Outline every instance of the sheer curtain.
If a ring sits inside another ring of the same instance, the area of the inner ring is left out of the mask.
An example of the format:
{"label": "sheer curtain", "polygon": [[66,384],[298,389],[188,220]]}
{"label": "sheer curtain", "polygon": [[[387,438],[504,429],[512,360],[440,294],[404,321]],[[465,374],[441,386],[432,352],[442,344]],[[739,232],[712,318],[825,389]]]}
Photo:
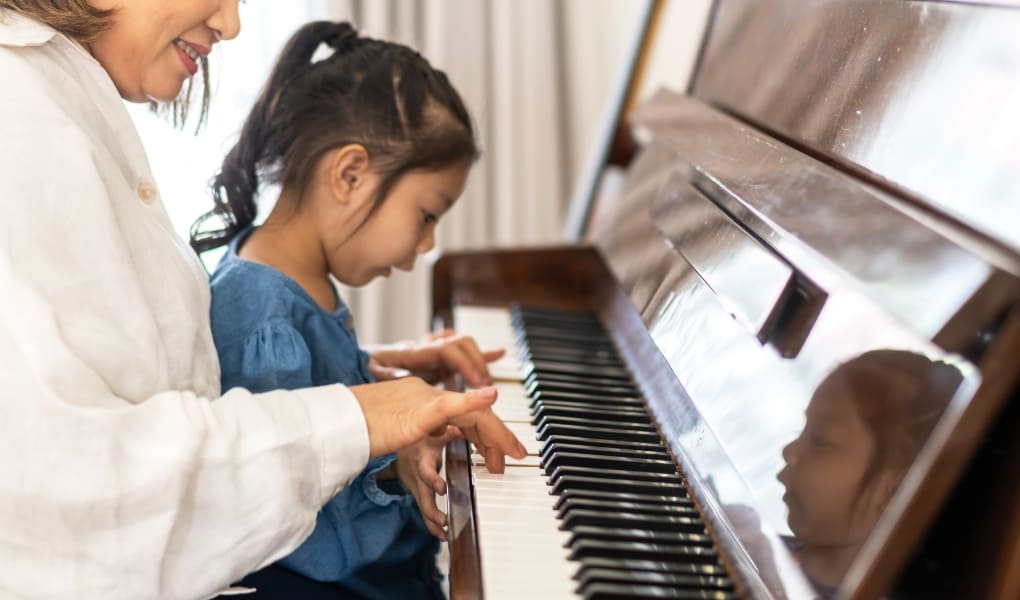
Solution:
{"label": "sheer curtain", "polygon": [[[410,44],[446,73],[463,95],[477,125],[483,154],[472,170],[464,196],[440,224],[437,242],[438,250],[550,243],[559,239],[568,200],[610,86],[616,75],[643,3],[632,0],[311,0],[242,4],[242,33],[238,39],[225,44],[213,55],[214,94],[209,126],[196,138],[191,132],[176,132],[140,106],[132,108],[176,229],[184,236],[191,222],[210,207],[205,185],[230,144],[284,41],[304,21],[322,18],[351,19],[363,33]],[[420,259],[414,273],[399,273],[356,290],[341,290],[355,313],[361,339],[369,344],[419,336],[428,329],[430,276],[428,261]],[[218,257],[205,259],[211,266]]]}

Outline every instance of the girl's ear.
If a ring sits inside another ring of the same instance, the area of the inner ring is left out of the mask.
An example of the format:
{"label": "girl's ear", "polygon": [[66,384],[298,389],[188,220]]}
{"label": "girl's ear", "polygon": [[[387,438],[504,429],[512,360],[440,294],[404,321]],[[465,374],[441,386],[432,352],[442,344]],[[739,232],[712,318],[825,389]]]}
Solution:
{"label": "girl's ear", "polygon": [[369,171],[369,158],[367,150],[361,144],[351,144],[332,151],[329,161],[330,184],[335,200],[342,203],[351,203],[355,198],[355,192],[364,187]]}
{"label": "girl's ear", "polygon": [[867,510],[877,519],[885,509],[891,500],[897,489],[903,477],[904,473],[896,469],[888,468],[884,468],[874,475],[873,481],[868,484],[866,503],[868,503]]}

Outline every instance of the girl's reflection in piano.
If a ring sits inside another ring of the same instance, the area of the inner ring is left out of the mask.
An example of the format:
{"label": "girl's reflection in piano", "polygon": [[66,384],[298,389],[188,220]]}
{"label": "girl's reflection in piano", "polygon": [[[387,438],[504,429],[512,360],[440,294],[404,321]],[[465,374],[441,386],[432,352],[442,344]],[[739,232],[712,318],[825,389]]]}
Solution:
{"label": "girl's reflection in piano", "polygon": [[788,507],[788,524],[795,537],[789,541],[791,549],[819,593],[829,598],[840,582],[962,380],[961,372],[945,362],[934,362],[921,354],[899,350],[875,350],[861,355],[837,367],[816,390],[806,410],[806,423],[800,435],[782,450],[786,465],[777,476],[786,489],[783,500]]}

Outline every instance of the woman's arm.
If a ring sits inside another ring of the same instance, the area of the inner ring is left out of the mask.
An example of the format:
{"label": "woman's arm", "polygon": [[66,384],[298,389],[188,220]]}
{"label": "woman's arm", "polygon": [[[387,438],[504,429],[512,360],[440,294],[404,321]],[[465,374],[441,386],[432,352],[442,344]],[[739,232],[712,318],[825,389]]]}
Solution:
{"label": "woman's arm", "polygon": [[[342,386],[253,395],[236,389],[218,398],[219,379],[207,321],[208,295],[204,276],[182,242],[174,237],[161,205],[145,202],[138,192],[145,170],[100,144],[72,124],[24,108],[0,122],[0,328],[0,559],[0,589],[16,596],[130,598],[198,598],[291,551],[311,531],[318,508],[362,468],[370,454],[381,454],[410,443],[457,414],[491,404],[491,398],[466,398],[409,381],[360,391],[360,399]],[[437,407],[436,412],[393,412],[410,404]]]}

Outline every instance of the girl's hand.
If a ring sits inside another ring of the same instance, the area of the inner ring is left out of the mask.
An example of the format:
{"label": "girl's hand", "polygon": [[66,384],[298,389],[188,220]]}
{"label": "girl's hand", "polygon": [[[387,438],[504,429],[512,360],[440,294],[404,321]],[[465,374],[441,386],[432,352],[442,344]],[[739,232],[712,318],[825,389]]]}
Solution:
{"label": "girl's hand", "polygon": [[495,388],[485,388],[464,393],[440,390],[417,378],[408,377],[391,381],[355,386],[350,388],[361,406],[368,431],[370,446],[370,456],[379,456],[411,445],[431,434],[442,435],[447,431],[445,426],[454,425],[466,432],[471,432],[469,437],[486,459],[486,466],[490,472],[503,473],[506,454],[520,459],[527,455],[525,447],[490,409],[497,396]]}
{"label": "girl's hand", "polygon": [[469,386],[479,387],[493,384],[486,365],[506,354],[504,349],[482,351],[471,336],[459,335],[452,330],[444,330],[430,335],[421,342],[379,348],[371,352],[372,358],[370,369],[377,379],[385,380],[411,373],[432,382],[439,382],[454,373],[460,373]]}
{"label": "girl's hand", "polygon": [[449,441],[463,437],[460,431],[455,427],[448,427],[446,432],[439,436],[430,436],[413,445],[398,451],[395,464],[397,477],[414,498],[420,510],[427,528],[438,539],[446,541],[447,537],[444,529],[447,523],[447,517],[436,505],[436,495],[446,495],[446,483],[438,473],[442,463],[442,451]]}

